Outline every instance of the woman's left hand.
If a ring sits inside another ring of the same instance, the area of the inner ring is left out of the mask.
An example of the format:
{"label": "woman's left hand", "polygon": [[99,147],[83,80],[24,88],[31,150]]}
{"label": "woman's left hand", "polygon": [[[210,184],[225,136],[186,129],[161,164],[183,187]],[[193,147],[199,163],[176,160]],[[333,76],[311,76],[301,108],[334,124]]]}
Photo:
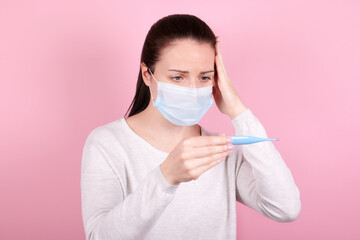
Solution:
{"label": "woman's left hand", "polygon": [[216,46],[216,51],[215,60],[218,78],[216,82],[215,80],[213,95],[217,106],[222,113],[228,115],[232,119],[233,119],[240,114],[246,110],[247,108],[243,103],[240,98],[236,90],[226,72],[225,68],[221,54],[220,49],[218,37],[215,38],[217,39]]}

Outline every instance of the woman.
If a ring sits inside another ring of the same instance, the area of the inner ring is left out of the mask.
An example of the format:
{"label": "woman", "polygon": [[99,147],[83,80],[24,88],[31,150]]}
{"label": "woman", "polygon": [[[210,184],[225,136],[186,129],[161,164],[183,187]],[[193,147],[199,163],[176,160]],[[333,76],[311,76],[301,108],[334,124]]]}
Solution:
{"label": "woman", "polygon": [[212,94],[219,110],[230,118],[237,135],[246,135],[268,138],[265,130],[259,121],[242,102],[226,73],[219,46],[219,42],[208,25],[195,16],[184,14],[177,14],[162,18],[153,25],[146,37],[142,51],[140,69],[135,96],[128,116],[96,128],[88,135],[83,152],[81,177],[82,211],[86,239],[222,239],[236,239],[236,201],[241,202],[267,217],[279,222],[288,222],[297,219],[301,209],[300,194],[290,171],[271,141],[234,147],[230,143],[231,139],[227,135],[210,132],[197,124],[205,113],[213,104]]}

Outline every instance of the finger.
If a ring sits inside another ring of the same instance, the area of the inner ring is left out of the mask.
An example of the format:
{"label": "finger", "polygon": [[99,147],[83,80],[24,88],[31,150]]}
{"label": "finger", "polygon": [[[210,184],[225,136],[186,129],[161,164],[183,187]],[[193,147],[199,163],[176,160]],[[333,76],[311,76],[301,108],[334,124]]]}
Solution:
{"label": "finger", "polygon": [[196,158],[191,160],[186,161],[186,165],[187,163],[191,169],[201,167],[201,166],[210,164],[219,160],[225,158],[229,155],[231,151],[227,151],[227,152],[218,153],[210,156],[200,158]]}
{"label": "finger", "polygon": [[219,69],[217,61],[217,38],[219,37],[216,37],[215,52],[214,60],[215,74],[215,79],[214,77],[215,82],[215,86],[217,86],[217,82],[219,77],[218,75],[219,73]]}
{"label": "finger", "polygon": [[202,165],[197,168],[193,170],[196,174],[196,175],[200,176],[202,174],[206,171],[215,166],[219,164],[224,160],[227,158],[225,157],[214,161],[207,164]]}
{"label": "finger", "polygon": [[218,55],[217,58],[217,60],[216,60],[218,64],[219,68],[220,75],[226,79],[227,75],[227,73],[224,65],[223,60],[221,55]]}
{"label": "finger", "polygon": [[216,45],[217,47],[216,46],[217,50],[217,54],[219,58],[221,66],[222,64],[223,66],[223,60],[221,51],[220,46],[220,44],[218,40]]}
{"label": "finger", "polygon": [[217,72],[218,76],[218,80],[222,80],[225,76],[225,74],[223,66],[220,59],[219,55],[218,54],[215,58],[216,60]]}
{"label": "finger", "polygon": [[219,39],[217,39],[215,47],[216,51],[216,56],[218,56],[219,60],[222,60],[220,46]]}
{"label": "finger", "polygon": [[212,146],[200,147],[193,148],[182,155],[184,159],[191,159],[205,157],[213,155],[220,153],[226,152],[232,149],[233,149],[233,145],[232,145],[229,143],[225,144],[217,145]]}
{"label": "finger", "polygon": [[195,147],[208,146],[212,145],[216,145],[225,144],[231,142],[232,140],[231,138],[226,136],[227,135],[221,135],[217,136],[200,136],[192,137],[188,138],[183,141],[184,146]]}
{"label": "finger", "polygon": [[218,70],[222,70],[219,72],[222,72],[221,75],[227,76],[226,70],[224,64],[223,58],[221,53],[220,46],[219,42],[217,40],[216,47],[216,52],[217,64],[218,64],[220,69]]}

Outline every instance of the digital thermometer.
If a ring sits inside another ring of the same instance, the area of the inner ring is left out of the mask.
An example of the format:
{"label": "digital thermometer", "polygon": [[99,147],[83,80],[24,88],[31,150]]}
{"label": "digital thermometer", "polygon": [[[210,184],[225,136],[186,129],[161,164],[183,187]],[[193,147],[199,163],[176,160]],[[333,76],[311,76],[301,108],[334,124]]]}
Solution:
{"label": "digital thermometer", "polygon": [[255,143],[259,142],[268,141],[278,141],[279,139],[262,138],[258,137],[250,136],[229,136],[234,140],[231,143],[231,144],[236,145],[242,145]]}

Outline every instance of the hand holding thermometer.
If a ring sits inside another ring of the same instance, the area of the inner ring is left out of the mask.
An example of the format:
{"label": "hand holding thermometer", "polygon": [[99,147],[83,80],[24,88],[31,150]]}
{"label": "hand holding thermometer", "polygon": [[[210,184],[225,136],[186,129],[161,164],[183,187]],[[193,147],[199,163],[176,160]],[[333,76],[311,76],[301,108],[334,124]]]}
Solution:
{"label": "hand holding thermometer", "polygon": [[258,142],[267,141],[278,141],[279,139],[262,138],[258,137],[250,136],[229,136],[234,140],[231,143],[231,144],[236,145],[241,145],[250,144]]}

